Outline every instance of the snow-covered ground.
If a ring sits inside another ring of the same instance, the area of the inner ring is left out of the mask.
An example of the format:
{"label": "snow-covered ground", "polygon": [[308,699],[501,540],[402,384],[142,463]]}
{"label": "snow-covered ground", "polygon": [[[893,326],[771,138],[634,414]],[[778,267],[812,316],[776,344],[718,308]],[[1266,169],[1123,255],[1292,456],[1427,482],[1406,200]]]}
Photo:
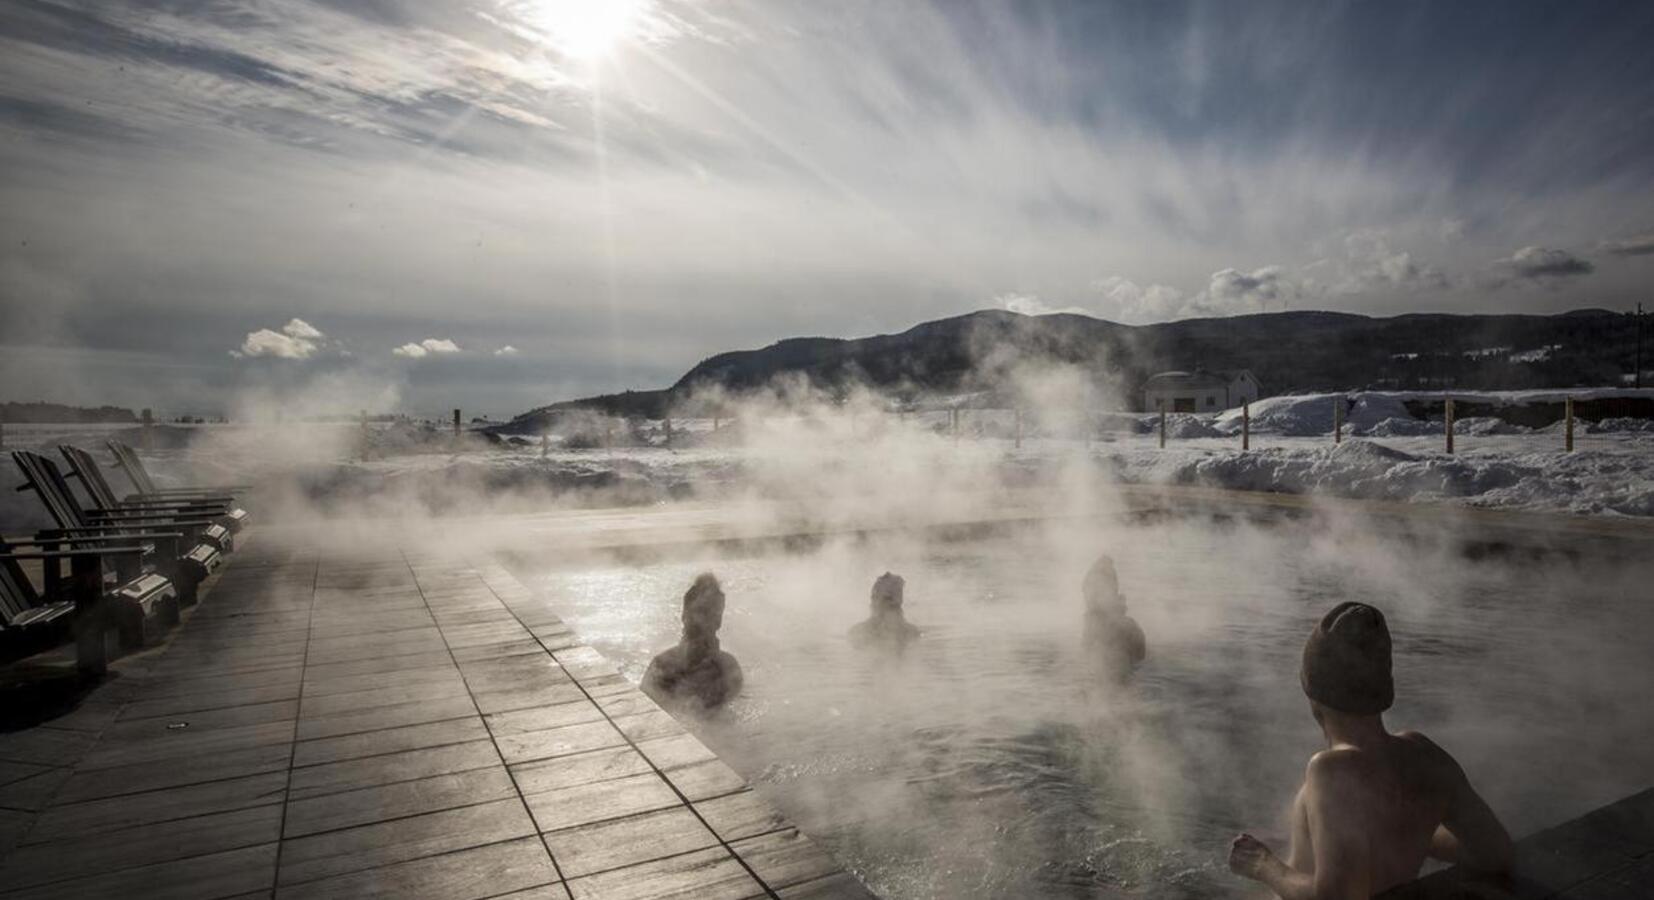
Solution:
{"label": "snow-covered ground", "polygon": [[[1346,417],[1343,443],[1331,441],[1333,395],[1269,398],[1251,407],[1251,448],[1242,452],[1240,413],[1168,416],[1166,448],[1160,448],[1153,414],[1096,414],[1082,430],[1079,417],[1025,417],[1018,447],[1015,414],[1007,410],[964,410],[956,438],[946,410],[895,417],[808,416],[724,424],[716,434],[706,420],[673,422],[674,447],[664,447],[664,422],[612,436],[633,446],[576,450],[530,438],[492,443],[472,435],[457,443],[446,433],[348,425],[218,426],[163,430],[144,454],[161,480],[234,482],[261,479],[273,486],[273,504],[299,504],[339,513],[436,515],[487,512],[526,512],[562,506],[640,505],[691,499],[715,502],[743,497],[824,502],[850,497],[932,495],[968,488],[1065,484],[1064,480],[1187,485],[1612,516],[1654,516],[1654,422],[1637,418],[1577,424],[1575,452],[1565,452],[1561,425],[1532,430],[1490,418],[1458,421],[1455,454],[1446,454],[1441,423],[1412,419],[1398,395],[1356,394]],[[8,426],[6,446],[51,451],[63,441],[97,449],[111,435],[132,438],[132,430],[97,426]],[[0,531],[43,525],[33,495],[0,490]],[[21,480],[8,457],[0,468],[7,489]]]}

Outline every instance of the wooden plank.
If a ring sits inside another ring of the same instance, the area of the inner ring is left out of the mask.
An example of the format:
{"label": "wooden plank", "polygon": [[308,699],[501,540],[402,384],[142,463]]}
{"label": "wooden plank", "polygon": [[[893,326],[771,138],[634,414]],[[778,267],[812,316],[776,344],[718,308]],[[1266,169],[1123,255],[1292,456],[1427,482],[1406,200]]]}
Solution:
{"label": "wooden plank", "polygon": [[272,744],[216,754],[192,760],[189,766],[161,766],[145,763],[91,771],[77,771],[64,784],[56,802],[72,802],[249,776],[287,769],[291,753],[290,745]]}
{"label": "wooden plank", "polygon": [[298,720],[297,739],[306,740],[347,735],[476,716],[476,706],[468,695],[460,694],[455,696],[385,705],[328,716],[315,716]]}
{"label": "wooden plank", "polygon": [[298,799],[497,766],[501,761],[491,740],[474,741],[399,752],[326,764],[292,770],[288,796]]}
{"label": "wooden plank", "polygon": [[8,894],[8,900],[83,900],[95,897],[118,897],[124,900],[190,900],[222,897],[268,889],[274,882],[277,844],[272,842],[265,845],[153,864],[113,873],[65,881]]}
{"label": "wooden plank", "polygon": [[493,714],[484,717],[491,732],[497,736],[532,732],[604,720],[604,715],[600,709],[589,701],[582,700],[574,702]]}
{"label": "wooden plank", "polygon": [[195,731],[185,728],[152,737],[104,742],[83,758],[78,767],[80,771],[212,756],[225,752],[271,745],[291,745],[296,722],[289,720],[248,725],[231,726]]}
{"label": "wooden plank", "polygon": [[480,715],[468,717],[349,735],[298,742],[294,749],[293,766],[298,767],[412,749],[465,742],[489,737]]}
{"label": "wooden plank", "polygon": [[11,890],[145,866],[179,859],[249,847],[275,841],[279,832],[282,807],[269,805],[142,826],[125,832],[88,835],[43,843],[27,844],[14,849],[0,865],[0,888]]}
{"label": "wooden plank", "polygon": [[524,799],[541,831],[551,831],[682,805],[682,801],[656,773],[648,773],[588,783],[525,795]]}
{"label": "wooden plank", "polygon": [[440,682],[414,685],[396,685],[346,693],[305,698],[301,705],[301,718],[329,715],[399,703],[463,696],[467,693],[463,683]]}
{"label": "wooden plank", "polygon": [[485,714],[490,714],[584,700],[587,694],[573,682],[533,688],[474,692],[473,696],[480,711]]}
{"label": "wooden plank", "polygon": [[559,878],[540,839],[531,837],[409,861],[315,881],[278,887],[276,897],[280,900],[365,900],[382,897],[409,900],[476,900],[524,889],[554,884]]}
{"label": "wooden plank", "polygon": [[827,877],[780,888],[777,893],[782,900],[877,900],[876,896],[854,876],[841,872]]}
{"label": "wooden plank", "polygon": [[747,787],[745,780],[736,772],[720,760],[713,759],[665,770],[666,778],[689,800],[696,801],[720,796],[743,790]]}
{"label": "wooden plank", "polygon": [[694,807],[718,835],[728,843],[784,829],[789,825],[778,810],[750,789],[733,794],[694,803]]}
{"label": "wooden plank", "polygon": [[606,720],[565,726],[543,730],[498,735],[495,739],[502,757],[511,764],[572,754],[624,744],[626,739]]}
{"label": "wooden plank", "polygon": [[569,880],[567,884],[574,900],[738,900],[766,896],[764,888],[722,847],[693,852],[611,871]]}
{"label": "wooden plank", "polygon": [[671,808],[544,833],[545,842],[565,878],[573,878],[717,846],[719,841],[686,806]]}
{"label": "wooden plank", "polygon": [[230,811],[256,806],[283,803],[286,794],[287,774],[279,771],[248,777],[81,802],[57,804],[41,813],[27,840],[32,843],[117,830],[170,820]]}
{"label": "wooden plank", "polygon": [[418,815],[284,841],[277,882],[286,885],[533,835],[537,831],[521,801],[513,797],[485,803]]}
{"label": "wooden plank", "polygon": [[635,749],[624,745],[552,759],[514,765],[510,768],[522,792],[526,795],[629,776],[653,773],[652,767]]}
{"label": "wooden plank", "polygon": [[517,791],[504,767],[468,771],[295,800],[287,804],[284,837],[290,838],[504,799],[517,798]]}
{"label": "wooden plank", "polygon": [[750,866],[762,881],[774,888],[816,880],[838,873],[839,867],[829,854],[793,828],[730,843],[731,850]]}
{"label": "wooden plank", "polygon": [[130,718],[117,720],[103,732],[103,742],[134,740],[166,734],[181,722],[186,723],[185,729],[193,733],[235,727],[288,721],[297,718],[299,703],[296,699],[193,712],[179,717]]}

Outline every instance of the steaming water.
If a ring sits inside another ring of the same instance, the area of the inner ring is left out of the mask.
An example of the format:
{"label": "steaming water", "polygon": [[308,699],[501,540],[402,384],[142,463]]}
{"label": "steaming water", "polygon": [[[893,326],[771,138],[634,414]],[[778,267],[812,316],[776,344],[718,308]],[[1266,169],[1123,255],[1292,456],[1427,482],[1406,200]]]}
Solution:
{"label": "steaming water", "polygon": [[[695,730],[778,806],[886,898],[1138,895],[1160,897],[1231,895],[1239,886],[1222,868],[1228,839],[1245,827],[1285,851],[1285,807],[1319,738],[1295,679],[1301,640],[1320,613],[1341,599],[1366,599],[1388,612],[1396,639],[1398,700],[1390,725],[1423,730],[1454,753],[1515,834],[1527,833],[1654,783],[1647,747],[1654,738],[1654,668],[1646,661],[1653,563],[1609,569],[1549,557],[1539,562],[1471,562],[1427,539],[1387,539],[1307,525],[1201,527],[1171,524],[1084,535],[1027,533],[985,542],[924,545],[886,539],[831,545],[810,554],[555,570],[538,578],[584,637],[638,680],[651,655],[676,640],[680,594],[698,570],[717,571],[730,598],[723,640],[747,670],[746,695]],[[1108,690],[1091,677],[1079,643],[1078,578],[1102,546],[1116,557],[1131,610],[1149,635],[1150,657],[1129,689]],[[922,641],[899,661],[851,649],[843,633],[866,612],[868,586],[887,567],[907,577],[907,618],[926,629]]]}

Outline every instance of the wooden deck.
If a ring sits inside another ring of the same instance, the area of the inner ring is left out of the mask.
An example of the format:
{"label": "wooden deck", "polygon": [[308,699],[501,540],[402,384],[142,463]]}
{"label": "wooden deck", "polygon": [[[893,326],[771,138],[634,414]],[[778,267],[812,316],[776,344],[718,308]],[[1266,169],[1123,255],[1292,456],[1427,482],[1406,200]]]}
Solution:
{"label": "wooden deck", "polygon": [[0,737],[0,896],[23,898],[407,897],[412,898],[867,898],[866,890],[752,791],[740,777],[633,686],[504,570],[490,563],[409,554],[394,546],[348,555],[298,539],[258,533],[233,559],[168,646],[127,662],[67,715]]}
{"label": "wooden deck", "polygon": [[1447,900],[1466,897],[1481,900],[1640,900],[1654,895],[1654,787],[1517,842],[1515,875],[1496,879],[1450,869],[1387,892],[1382,900]]}

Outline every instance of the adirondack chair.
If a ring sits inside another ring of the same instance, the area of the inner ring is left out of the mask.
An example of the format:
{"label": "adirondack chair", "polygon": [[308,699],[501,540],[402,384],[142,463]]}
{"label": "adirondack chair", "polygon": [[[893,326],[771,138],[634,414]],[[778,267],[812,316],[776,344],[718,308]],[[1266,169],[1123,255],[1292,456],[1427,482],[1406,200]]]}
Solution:
{"label": "adirondack chair", "polygon": [[183,498],[221,502],[231,506],[230,518],[244,526],[249,516],[247,511],[235,504],[236,495],[246,493],[251,489],[246,486],[158,488],[135,450],[128,445],[110,440],[107,444],[117,463],[127,475],[136,492],[129,499],[154,499]]}
{"label": "adirondack chair", "polygon": [[61,506],[77,527],[95,525],[140,524],[146,526],[178,526],[175,530],[183,532],[195,542],[208,544],[223,553],[233,549],[233,538],[229,529],[209,514],[183,514],[170,510],[151,510],[140,508],[109,508],[97,503],[95,496],[91,505],[82,505],[62,472],[49,458],[27,451],[14,451],[13,455],[29,480],[24,489],[40,491],[39,484],[46,484],[49,490],[41,496],[51,505]]}
{"label": "adirondack chair", "polygon": [[180,518],[213,518],[225,531],[221,534],[216,531],[207,538],[223,551],[233,550],[232,536],[241,526],[239,521],[231,517],[229,504],[216,501],[141,499],[122,500],[115,494],[92,455],[86,451],[71,445],[60,445],[59,450],[71,469],[67,477],[78,480],[92,501],[94,508],[109,510],[137,510],[162,515],[174,515]]}
{"label": "adirondack chair", "polygon": [[[111,541],[83,541],[79,549],[60,549],[55,541],[16,540],[0,541],[0,652],[13,659],[46,649],[72,633],[77,645],[77,667],[85,674],[102,674],[108,666],[104,635],[110,626],[117,628],[123,646],[131,648],[147,643],[147,621],[153,617],[170,624],[178,621],[177,588],[162,576],[147,572],[106,585],[105,561],[140,560],[149,549],[121,538]],[[18,563],[29,559],[43,562],[45,590],[39,592]],[[63,576],[62,563],[70,565],[69,578]],[[18,547],[43,548],[23,551]]]}
{"label": "adirondack chair", "polygon": [[155,545],[154,570],[178,586],[180,601],[186,605],[194,604],[199,583],[224,562],[218,546],[199,538],[203,533],[215,528],[227,535],[227,530],[210,519],[193,519],[131,511],[84,511],[60,472],[51,460],[30,451],[18,450],[11,454],[28,482],[18,490],[33,490],[57,524],[58,528],[43,530],[39,536],[43,539],[66,537],[72,548],[79,537],[120,535]]}

